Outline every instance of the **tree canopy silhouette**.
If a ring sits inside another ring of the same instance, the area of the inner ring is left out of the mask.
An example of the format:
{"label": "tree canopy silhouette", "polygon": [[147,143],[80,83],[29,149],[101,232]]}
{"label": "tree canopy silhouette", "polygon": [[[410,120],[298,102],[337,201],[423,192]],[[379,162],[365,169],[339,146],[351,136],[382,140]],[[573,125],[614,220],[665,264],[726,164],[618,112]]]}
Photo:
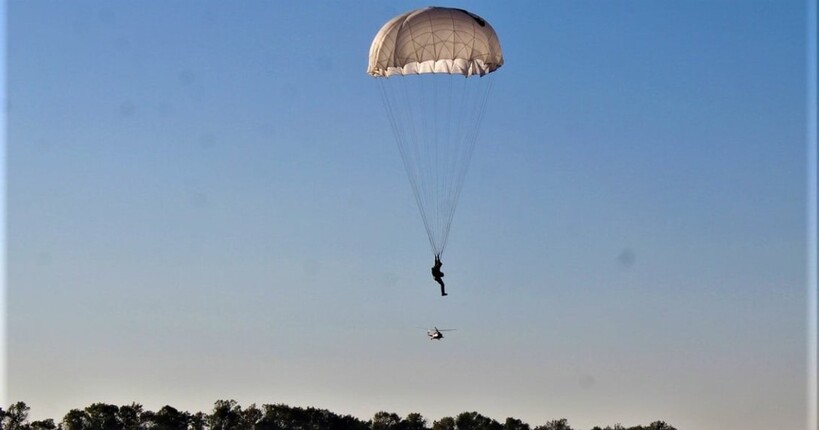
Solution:
{"label": "tree canopy silhouette", "polygon": [[[29,422],[30,407],[22,401],[11,404],[6,410],[0,408],[0,430],[531,430],[530,425],[514,417],[508,417],[503,423],[474,411],[460,413],[454,417],[448,416],[435,420],[429,427],[428,420],[418,413],[410,413],[403,418],[395,412],[379,411],[366,421],[350,415],[340,415],[325,409],[310,407],[296,407],[283,404],[267,404],[257,407],[255,403],[245,409],[234,400],[216,400],[210,413],[181,411],[169,405],[165,405],[155,412],[145,409],[139,402],[121,406],[103,403],[94,403],[82,409],[70,409],[58,423],[51,418]],[[663,421],[655,421],[646,426],[625,427],[620,424],[603,427],[596,426],[589,430],[677,430]],[[535,427],[534,430],[574,430],[564,417]]]}

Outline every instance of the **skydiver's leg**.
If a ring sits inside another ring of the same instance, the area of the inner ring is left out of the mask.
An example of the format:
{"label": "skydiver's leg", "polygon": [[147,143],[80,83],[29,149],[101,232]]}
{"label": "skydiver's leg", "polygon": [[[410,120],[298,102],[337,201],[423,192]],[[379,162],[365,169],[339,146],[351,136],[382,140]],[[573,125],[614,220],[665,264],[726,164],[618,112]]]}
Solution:
{"label": "skydiver's leg", "polygon": [[440,278],[435,280],[440,284],[441,290],[441,295],[443,296],[447,296],[447,294],[445,291],[445,285],[443,281]]}

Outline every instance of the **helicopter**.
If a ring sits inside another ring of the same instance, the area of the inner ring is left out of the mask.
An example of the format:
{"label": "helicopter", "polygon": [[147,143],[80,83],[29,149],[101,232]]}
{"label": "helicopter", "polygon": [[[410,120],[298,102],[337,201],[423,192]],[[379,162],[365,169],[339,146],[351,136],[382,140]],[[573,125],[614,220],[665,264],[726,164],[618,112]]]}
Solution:
{"label": "helicopter", "polygon": [[430,340],[440,340],[445,336],[441,333],[444,331],[453,331],[456,329],[439,329],[436,327],[432,328],[434,329],[427,329],[427,335],[429,336]]}

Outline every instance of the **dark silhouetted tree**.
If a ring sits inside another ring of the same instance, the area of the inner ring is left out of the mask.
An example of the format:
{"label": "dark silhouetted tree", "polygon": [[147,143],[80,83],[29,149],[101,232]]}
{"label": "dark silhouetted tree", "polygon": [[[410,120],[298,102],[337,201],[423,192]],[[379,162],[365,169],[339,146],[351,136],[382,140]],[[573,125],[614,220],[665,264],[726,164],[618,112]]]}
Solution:
{"label": "dark silhouetted tree", "polygon": [[328,410],[309,407],[305,409],[307,420],[306,428],[312,430],[323,430],[332,428],[334,424],[335,414],[334,414]]}
{"label": "dark silhouetted tree", "polygon": [[502,430],[502,425],[495,420],[475,412],[464,412],[455,417],[455,423],[458,430]]}
{"label": "dark silhouetted tree", "polygon": [[190,416],[189,425],[189,430],[204,430],[207,428],[208,416],[202,412],[198,412]]}
{"label": "dark silhouetted tree", "polygon": [[120,407],[117,413],[117,418],[120,428],[124,430],[141,430],[141,426],[143,410],[143,406],[137,403],[133,403],[130,405],[124,405]]}
{"label": "dark silhouetted tree", "polygon": [[378,411],[374,416],[372,420],[371,425],[372,430],[401,430],[401,420],[400,416],[395,413],[393,413],[382,411]]}
{"label": "dark silhouetted tree", "polygon": [[530,425],[516,418],[508,417],[503,425],[503,430],[530,430]]}
{"label": "dark silhouetted tree", "polygon": [[432,430],[456,430],[456,426],[455,419],[451,417],[444,417],[439,420],[433,422]]}
{"label": "dark silhouetted tree", "polygon": [[656,421],[651,423],[647,428],[646,426],[646,430],[676,430],[674,427],[662,421]]}
{"label": "dark silhouetted tree", "polygon": [[64,430],[89,430],[90,419],[86,411],[77,409],[71,409],[63,418],[61,425]]}
{"label": "dark silhouetted tree", "polygon": [[324,409],[293,407],[281,404],[272,405],[267,404],[262,405],[261,414],[253,428],[255,430],[369,430],[369,424],[349,415],[341,416]]}
{"label": "dark silhouetted tree", "polygon": [[429,429],[426,426],[427,421],[421,414],[417,413],[410,413],[402,420],[401,425],[403,430],[425,430]]}
{"label": "dark silhouetted tree", "polygon": [[263,414],[261,419],[257,426],[257,430],[283,430],[296,427],[298,419],[297,418],[289,406],[281,404],[271,405],[267,404],[262,407]]}
{"label": "dark silhouetted tree", "polygon": [[542,426],[535,427],[535,430],[573,430],[568,424],[566,418],[561,418],[563,419],[553,420],[548,422]]}
{"label": "dark silhouetted tree", "polygon": [[370,423],[361,420],[357,418],[350,415],[345,415],[341,416],[333,414],[332,430],[370,430]]}
{"label": "dark silhouetted tree", "polygon": [[208,423],[211,430],[245,430],[240,428],[242,413],[241,406],[239,406],[235,400],[231,400],[227,401],[223,400],[219,400],[215,402],[213,410],[209,417]]}
{"label": "dark silhouetted tree", "polygon": [[275,406],[266,404],[262,406],[262,415],[259,421],[257,422],[254,430],[283,430],[283,427],[280,426],[280,420],[278,416],[278,412]]}
{"label": "dark silhouetted tree", "polygon": [[85,429],[88,430],[121,430],[120,424],[118,418],[119,407],[117,406],[103,403],[94,403],[84,409],[88,418]]}
{"label": "dark silhouetted tree", "polygon": [[190,414],[186,412],[181,412],[174,408],[168,405],[166,405],[151,416],[151,423],[147,426],[152,430],[187,430],[190,418]]}
{"label": "dark silhouetted tree", "polygon": [[9,406],[8,410],[4,412],[0,421],[0,428],[7,430],[26,430],[28,426],[28,416],[30,408],[26,404],[25,402],[19,401]]}
{"label": "dark silhouetted tree", "polygon": [[255,429],[257,424],[261,419],[263,415],[262,411],[253,403],[242,412],[241,419],[242,423],[242,427],[246,429]]}
{"label": "dark silhouetted tree", "polygon": [[53,430],[58,429],[53,419],[49,418],[49,419],[34,421],[30,424],[30,430]]}

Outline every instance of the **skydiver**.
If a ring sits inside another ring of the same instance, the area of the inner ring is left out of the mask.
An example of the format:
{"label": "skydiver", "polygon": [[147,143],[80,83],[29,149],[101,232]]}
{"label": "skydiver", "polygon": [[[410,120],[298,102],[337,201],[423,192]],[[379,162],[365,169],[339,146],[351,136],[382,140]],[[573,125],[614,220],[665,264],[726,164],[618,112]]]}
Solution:
{"label": "skydiver", "polygon": [[445,285],[442,279],[444,277],[444,273],[440,270],[442,266],[442,262],[440,260],[440,254],[435,254],[435,263],[431,270],[432,275],[435,281],[440,284],[441,292],[441,296],[447,296],[447,293],[445,291]]}

